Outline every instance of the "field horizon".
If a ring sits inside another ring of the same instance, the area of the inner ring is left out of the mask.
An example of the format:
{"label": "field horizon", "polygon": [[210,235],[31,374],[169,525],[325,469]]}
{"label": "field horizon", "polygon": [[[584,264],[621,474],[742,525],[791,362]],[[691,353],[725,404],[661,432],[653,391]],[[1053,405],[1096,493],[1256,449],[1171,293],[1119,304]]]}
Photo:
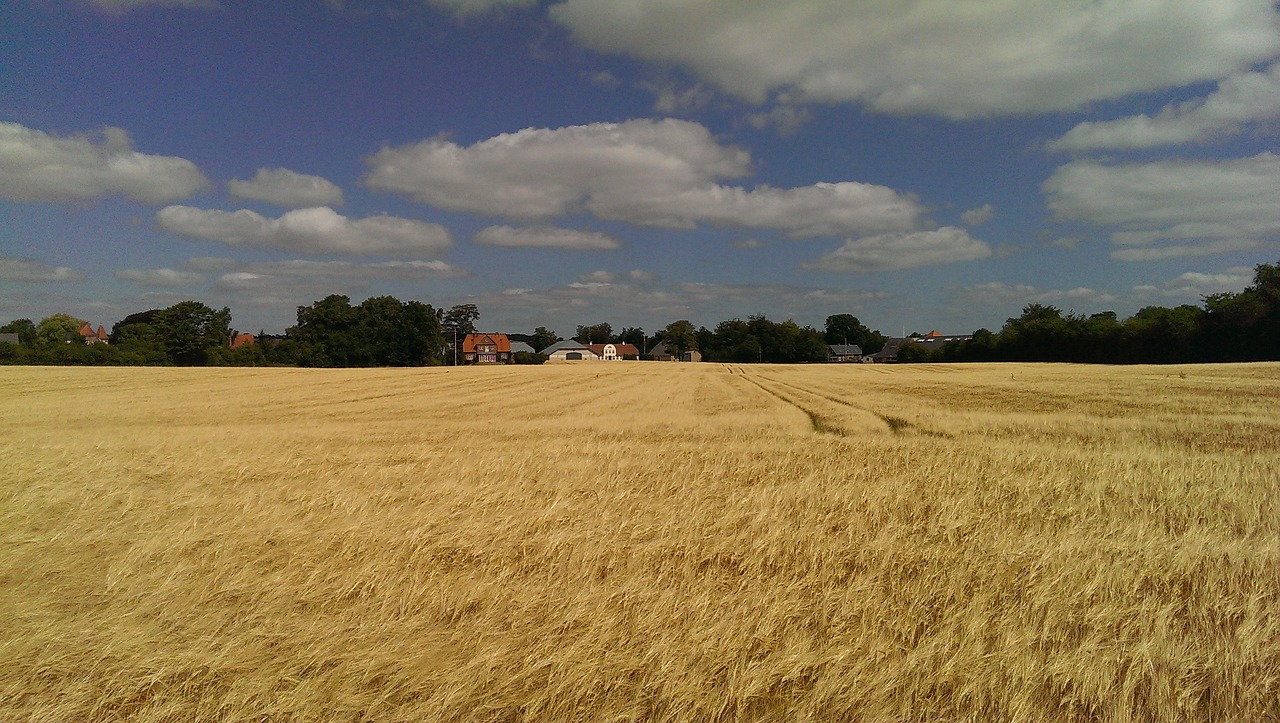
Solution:
{"label": "field horizon", "polygon": [[0,617],[0,720],[926,721],[957,720],[1131,721],[1280,719],[1280,363],[1110,367],[1063,364],[769,365],[580,362],[538,366],[394,369],[0,367]]}

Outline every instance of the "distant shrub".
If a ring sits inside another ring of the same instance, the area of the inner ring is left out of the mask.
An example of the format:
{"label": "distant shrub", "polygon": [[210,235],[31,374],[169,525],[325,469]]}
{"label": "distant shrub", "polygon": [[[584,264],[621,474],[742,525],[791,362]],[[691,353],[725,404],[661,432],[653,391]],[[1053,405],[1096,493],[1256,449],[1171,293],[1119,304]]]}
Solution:
{"label": "distant shrub", "polygon": [[536,365],[542,364],[548,360],[549,356],[538,353],[521,351],[513,353],[513,360],[515,364]]}

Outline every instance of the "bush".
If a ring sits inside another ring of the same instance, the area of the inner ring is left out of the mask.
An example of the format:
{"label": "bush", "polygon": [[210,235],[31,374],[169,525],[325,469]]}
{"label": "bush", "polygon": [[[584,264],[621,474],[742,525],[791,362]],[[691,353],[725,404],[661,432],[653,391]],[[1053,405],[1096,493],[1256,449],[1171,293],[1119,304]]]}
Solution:
{"label": "bush", "polygon": [[536,365],[540,365],[547,361],[549,356],[537,353],[520,351],[513,353],[513,361],[515,364]]}

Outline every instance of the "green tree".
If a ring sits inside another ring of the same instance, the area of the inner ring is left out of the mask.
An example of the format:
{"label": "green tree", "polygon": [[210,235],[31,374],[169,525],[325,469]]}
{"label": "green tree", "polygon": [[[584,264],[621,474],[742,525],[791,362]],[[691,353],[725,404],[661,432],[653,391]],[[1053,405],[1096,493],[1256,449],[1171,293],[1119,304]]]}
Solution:
{"label": "green tree", "polygon": [[549,347],[560,340],[557,334],[543,326],[540,326],[534,329],[532,336],[531,346],[538,352]]}
{"label": "green tree", "polygon": [[57,313],[41,319],[37,328],[38,344],[44,346],[51,346],[65,344],[69,341],[80,343],[79,330],[87,321],[64,313]]}
{"label": "green tree", "polygon": [[158,331],[170,359],[177,366],[200,366],[208,363],[211,349],[218,349],[227,344],[230,333],[231,311],[227,308],[216,310],[200,302],[187,300],[180,302],[163,310],[156,318],[154,325]]}
{"label": "green tree", "polygon": [[615,341],[635,345],[643,354],[643,349],[646,339],[643,329],[635,327],[625,327],[618,334]]}
{"label": "green tree", "polygon": [[34,322],[29,319],[23,318],[12,321],[0,328],[0,333],[17,333],[19,337],[19,342],[21,346],[28,348],[35,347],[38,337],[38,328]]}
{"label": "green tree", "polygon": [[662,339],[668,350],[678,357],[689,351],[697,350],[696,333],[695,328],[689,320],[678,320],[668,324],[662,331]]}
{"label": "green tree", "polygon": [[611,325],[606,322],[602,322],[595,324],[586,326],[580,325],[576,327],[575,339],[585,344],[592,343],[608,343],[613,341],[613,331]]}
{"label": "green tree", "polygon": [[441,320],[441,326],[451,330],[456,328],[459,340],[466,334],[476,333],[475,321],[481,316],[476,304],[462,304],[451,307],[443,316]]}

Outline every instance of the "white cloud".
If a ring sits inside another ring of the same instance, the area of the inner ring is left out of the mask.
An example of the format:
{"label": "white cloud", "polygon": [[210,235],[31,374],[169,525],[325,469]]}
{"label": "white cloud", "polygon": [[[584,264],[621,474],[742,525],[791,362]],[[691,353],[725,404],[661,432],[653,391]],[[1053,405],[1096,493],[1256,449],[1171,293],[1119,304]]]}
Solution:
{"label": "white cloud", "polygon": [[231,196],[264,201],[287,208],[304,208],[322,206],[339,206],[343,204],[343,193],[340,187],[319,176],[301,174],[285,168],[259,168],[253,179],[246,181],[235,179],[228,182],[228,190]]}
{"label": "white cloud", "polygon": [[1105,149],[1139,149],[1165,145],[1205,141],[1217,136],[1228,135],[1238,131],[1247,122],[1280,119],[1280,62],[1263,71],[1236,75],[1220,82],[1217,90],[1205,98],[1165,106],[1154,116],[1140,115],[1099,122],[1084,122],[1074,127],[1062,137],[1048,144],[1048,149],[1056,151],[1079,151]]}
{"label": "white cloud", "polygon": [[85,274],[78,270],[63,266],[55,267],[33,259],[21,257],[0,255],[0,281],[27,282],[76,282],[85,280]]}
{"label": "white cloud", "polygon": [[1224,291],[1239,292],[1252,283],[1254,279],[1254,270],[1247,267],[1238,266],[1228,268],[1218,273],[1187,272],[1162,284],[1166,295],[1201,297]]}
{"label": "white cloud", "polygon": [[961,216],[962,221],[967,225],[973,226],[983,224],[991,220],[995,214],[994,207],[990,204],[984,204],[983,206],[963,212]]}
{"label": "white cloud", "polygon": [[751,170],[747,151],[717,143],[706,128],[696,123],[667,119],[603,123],[554,129],[528,129],[487,139],[465,148],[438,137],[400,148],[385,148],[368,159],[372,168],[365,182],[374,190],[395,192],[444,209],[527,219],[543,219],[586,211],[604,219],[669,228],[690,228],[702,223],[725,226],[780,229],[796,236],[806,236],[901,231],[917,228],[925,209],[912,197],[882,186],[854,182],[822,183],[787,190],[761,186],[751,190],[718,184],[718,180],[745,177]]}
{"label": "white cloud", "polygon": [[964,229],[947,226],[934,231],[883,234],[846,241],[842,247],[803,267],[816,270],[836,272],[863,272],[896,270],[988,258],[993,254],[990,246],[984,241],[972,238]]}
{"label": "white cloud", "polygon": [[1043,289],[1027,284],[1007,284],[1003,282],[987,282],[968,286],[961,290],[960,295],[968,303],[988,304],[994,302],[1002,303],[1015,302],[1019,304],[1034,303],[1050,303],[1057,304],[1087,302],[1098,304],[1112,304],[1121,298],[1113,293],[1088,287],[1078,287],[1066,290],[1058,289]]}
{"label": "white cloud", "polygon": [[89,5],[99,10],[114,14],[121,14],[134,9],[148,6],[201,8],[210,9],[219,7],[218,3],[213,0],[86,0]]}
{"label": "white cloud", "polygon": [[779,105],[767,111],[755,112],[746,114],[743,119],[748,125],[758,130],[763,130],[769,128],[775,128],[780,136],[787,137],[794,135],[804,125],[812,120],[812,113],[807,108],[790,105]]}
{"label": "white cloud", "polygon": [[313,254],[380,255],[434,256],[453,244],[449,230],[438,224],[382,215],[353,220],[325,207],[293,210],[276,219],[268,218],[249,210],[231,212],[201,209],[184,206],[169,206],[157,212],[157,220],[162,228],[180,235],[211,240],[239,247],[266,247]]}
{"label": "white cloud", "polygon": [[683,88],[672,82],[641,82],[640,87],[655,93],[654,111],[664,115],[684,115],[704,109],[712,100],[713,94],[710,90],[699,84]]}
{"label": "white cloud", "polygon": [[144,286],[161,287],[175,287],[186,286],[202,282],[205,278],[202,274],[193,272],[176,270],[168,268],[154,268],[150,269],[127,269],[116,272],[115,277],[121,280],[134,282]]}
{"label": "white cloud", "polygon": [[610,284],[618,280],[617,274],[602,270],[586,273],[578,275],[578,282],[585,284]]}
{"label": "white cloud", "polygon": [[190,270],[200,272],[209,272],[226,271],[239,265],[235,260],[223,257],[193,257],[188,259],[184,266]]}
{"label": "white cloud", "polygon": [[617,240],[604,233],[549,227],[534,227],[516,228],[504,225],[487,227],[476,233],[473,239],[476,243],[509,248],[553,248],[575,250],[607,250],[616,249],[621,246]]}
{"label": "white cloud", "polygon": [[256,294],[258,298],[277,299],[282,296],[321,295],[353,291],[366,288],[374,281],[396,280],[409,281],[468,277],[470,272],[442,261],[396,261],[372,263],[358,263],[342,261],[289,260],[245,265],[235,271],[222,274],[215,283],[217,288],[226,291]]}
{"label": "white cloud", "polygon": [[134,150],[126,130],[112,127],[103,128],[99,136],[75,135],[64,138],[13,123],[0,122],[0,198],[21,201],[65,201],[90,199],[111,195],[120,195],[146,203],[165,203],[190,196],[207,186],[206,179],[192,162],[179,157],[142,154]]}
{"label": "white cloud", "polygon": [[650,282],[655,281],[659,278],[655,273],[641,269],[633,269],[627,273],[627,276],[630,280],[642,282]]}
{"label": "white cloud", "polygon": [[526,8],[534,5],[537,0],[426,0],[427,4],[454,14],[457,18],[464,18],[478,16],[510,9]]}
{"label": "white cloud", "polygon": [[1094,161],[1077,161],[1058,168],[1043,185],[1049,207],[1059,219],[1084,221],[1095,225],[1116,227],[1111,241],[1122,248],[1112,253],[1115,258],[1134,261],[1193,255],[1204,255],[1257,247],[1280,232],[1280,156],[1266,152],[1252,157],[1214,161],[1173,160],[1110,165]]}
{"label": "white cloud", "polygon": [[1166,0],[1161,2],[1029,0],[957,3],[952,0],[918,0],[914,2],[832,2],[828,0],[793,0],[789,2],[743,2],[739,0],[567,0],[551,7],[549,14],[587,48],[685,67],[706,83],[752,102],[762,102],[775,92],[798,102],[862,102],[877,110],[894,113],[931,113],[957,118],[1065,110],[1093,101],[1222,78],[1280,52],[1280,29],[1271,0]]}

